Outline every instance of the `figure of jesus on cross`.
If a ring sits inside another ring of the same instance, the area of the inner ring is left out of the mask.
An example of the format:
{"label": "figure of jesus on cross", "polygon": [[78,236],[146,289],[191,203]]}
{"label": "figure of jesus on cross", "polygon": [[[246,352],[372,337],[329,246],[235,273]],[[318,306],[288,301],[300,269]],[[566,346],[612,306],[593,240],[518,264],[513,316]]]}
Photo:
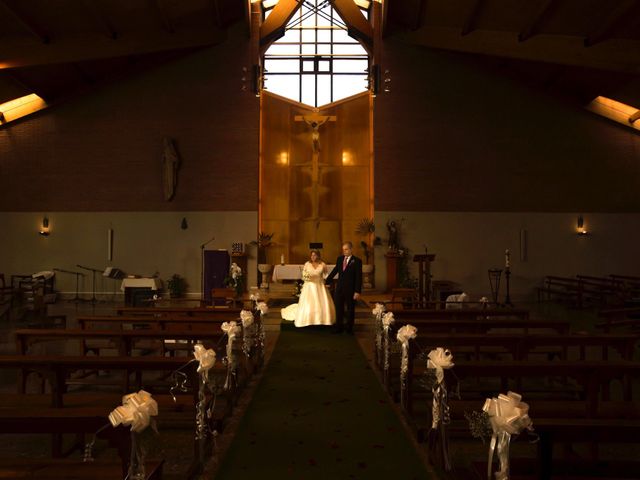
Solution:
{"label": "figure of jesus on cross", "polygon": [[326,188],[321,185],[321,177],[320,173],[321,167],[319,160],[320,144],[320,133],[318,129],[328,121],[333,122],[337,120],[337,116],[325,116],[319,114],[318,109],[314,109],[313,114],[303,115],[296,115],[293,119],[297,122],[304,122],[311,127],[312,153],[311,164],[302,165],[310,167],[311,172],[311,187],[308,189],[311,197],[312,213],[310,218],[318,222],[320,218],[319,206],[320,204],[320,194],[327,190]]}

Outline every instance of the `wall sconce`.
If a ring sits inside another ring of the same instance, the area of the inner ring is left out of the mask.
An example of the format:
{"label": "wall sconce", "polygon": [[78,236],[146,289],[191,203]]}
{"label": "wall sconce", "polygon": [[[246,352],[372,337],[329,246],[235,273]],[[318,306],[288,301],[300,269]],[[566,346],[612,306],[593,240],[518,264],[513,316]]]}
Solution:
{"label": "wall sconce", "polygon": [[583,217],[581,214],[577,219],[577,225],[576,230],[578,235],[583,236],[588,235],[588,232],[585,226]]}
{"label": "wall sconce", "polygon": [[44,216],[42,220],[40,230],[39,229],[39,234],[46,237],[50,235],[50,233],[49,220],[47,216]]}
{"label": "wall sconce", "polygon": [[186,217],[183,217],[182,221],[181,222],[181,229],[184,230],[188,229],[188,223]]}

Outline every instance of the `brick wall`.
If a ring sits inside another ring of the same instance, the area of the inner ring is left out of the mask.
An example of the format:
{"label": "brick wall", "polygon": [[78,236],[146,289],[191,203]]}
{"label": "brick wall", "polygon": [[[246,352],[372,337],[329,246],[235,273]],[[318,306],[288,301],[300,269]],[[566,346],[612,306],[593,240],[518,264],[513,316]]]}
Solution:
{"label": "brick wall", "polygon": [[507,77],[497,69],[489,67],[481,58],[432,50],[402,43],[399,39],[390,38],[385,42],[384,67],[391,71],[392,93],[377,96],[375,108],[375,210],[398,211],[513,211],[560,212],[570,211],[640,212],[640,197],[637,192],[640,181],[640,136],[633,131],[599,118],[575,104],[565,103],[538,87],[526,85],[524,81]]}
{"label": "brick wall", "polygon": [[[223,44],[196,52],[178,60],[122,79],[61,104],[0,131],[0,211],[183,211],[212,210],[221,211],[256,210],[258,191],[258,173],[259,103],[251,93],[241,91],[242,66],[248,65],[248,39],[240,24]],[[182,161],[176,194],[172,202],[163,200],[161,173],[162,139],[165,135],[174,138]]]}

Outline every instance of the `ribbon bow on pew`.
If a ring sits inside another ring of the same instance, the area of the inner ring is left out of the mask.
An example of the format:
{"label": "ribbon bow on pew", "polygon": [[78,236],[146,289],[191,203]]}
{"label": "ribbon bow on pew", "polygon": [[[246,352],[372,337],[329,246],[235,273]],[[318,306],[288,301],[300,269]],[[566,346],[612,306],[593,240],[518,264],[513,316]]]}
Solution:
{"label": "ribbon bow on pew", "polygon": [[496,480],[507,480],[510,478],[509,473],[509,448],[511,436],[512,435],[521,433],[524,429],[533,430],[532,421],[528,415],[529,405],[521,401],[522,396],[514,392],[509,391],[506,395],[501,394],[497,397],[486,399],[483,409],[489,416],[489,420],[493,431],[489,449],[488,470],[488,480],[491,480],[493,456],[496,449],[500,465],[500,470],[496,472],[495,476]]}
{"label": "ribbon bow on pew", "polygon": [[450,410],[448,404],[448,395],[446,383],[444,380],[444,369],[451,369],[454,365],[451,351],[441,347],[430,351],[428,355],[427,368],[435,371],[435,381],[431,387],[433,396],[432,405],[432,425],[429,435],[429,447],[432,452],[436,449],[437,444],[440,443],[443,467],[447,471],[451,471],[451,466],[448,445],[448,438],[447,427],[450,423]]}

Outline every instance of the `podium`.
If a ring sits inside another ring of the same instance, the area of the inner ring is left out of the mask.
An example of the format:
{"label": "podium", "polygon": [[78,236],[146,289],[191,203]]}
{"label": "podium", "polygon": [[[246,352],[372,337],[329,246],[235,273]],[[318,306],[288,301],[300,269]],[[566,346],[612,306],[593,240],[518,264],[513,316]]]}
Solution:
{"label": "podium", "polygon": [[203,275],[204,285],[204,289],[203,293],[204,299],[207,305],[211,303],[211,292],[213,288],[224,288],[224,281],[229,272],[230,262],[230,257],[227,250],[205,250],[203,253],[204,271]]}
{"label": "podium", "polygon": [[431,301],[431,264],[435,259],[435,254],[427,254],[425,251],[425,254],[418,254],[413,256],[413,261],[419,263],[418,282],[418,299],[420,303],[425,303]]}

